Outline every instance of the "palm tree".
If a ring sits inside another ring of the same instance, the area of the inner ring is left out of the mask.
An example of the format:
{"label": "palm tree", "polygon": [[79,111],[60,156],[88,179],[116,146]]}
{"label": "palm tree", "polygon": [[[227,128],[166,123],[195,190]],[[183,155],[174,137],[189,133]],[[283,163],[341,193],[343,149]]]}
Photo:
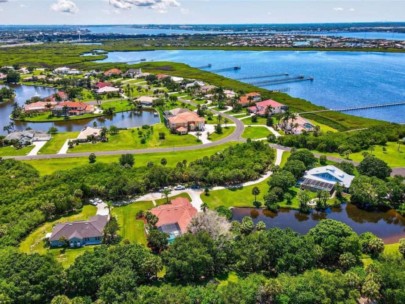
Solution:
{"label": "palm tree", "polygon": [[169,204],[169,195],[171,194],[171,190],[168,188],[164,188],[162,192],[162,196],[166,198],[166,204]]}
{"label": "palm tree", "polygon": [[254,187],[252,190],[252,194],[253,194],[255,198],[254,200],[256,203],[257,199],[256,198],[258,197],[256,196],[260,194],[260,189],[258,187]]}
{"label": "palm tree", "polygon": [[201,210],[205,213],[208,208],[208,207],[207,203],[203,202],[201,206]]}
{"label": "palm tree", "polygon": [[222,115],[220,114],[219,113],[217,117],[218,123],[219,124],[221,124],[222,119]]}

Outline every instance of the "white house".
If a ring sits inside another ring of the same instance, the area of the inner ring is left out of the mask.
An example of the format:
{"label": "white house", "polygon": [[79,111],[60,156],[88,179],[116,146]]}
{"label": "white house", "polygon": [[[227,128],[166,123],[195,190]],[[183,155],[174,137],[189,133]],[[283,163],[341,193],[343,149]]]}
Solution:
{"label": "white house", "polygon": [[333,191],[336,184],[339,184],[345,188],[345,191],[349,189],[354,178],[355,177],[346,173],[340,169],[332,165],[322,167],[314,168],[306,172],[303,178],[303,182],[301,184],[301,188],[313,191],[317,191],[321,190],[331,192]]}
{"label": "white house", "polygon": [[108,86],[104,86],[106,87],[103,87],[97,90],[96,92],[99,94],[117,93],[121,90],[119,88]]}
{"label": "white house", "polygon": [[153,106],[153,103],[157,98],[149,96],[142,96],[138,98],[137,97],[137,101],[141,104],[145,106]]}

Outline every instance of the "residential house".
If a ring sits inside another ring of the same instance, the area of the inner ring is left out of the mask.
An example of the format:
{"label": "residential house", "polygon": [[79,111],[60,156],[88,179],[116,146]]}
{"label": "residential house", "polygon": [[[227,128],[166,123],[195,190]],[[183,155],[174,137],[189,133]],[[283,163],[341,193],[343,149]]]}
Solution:
{"label": "residential house", "polygon": [[238,103],[243,107],[248,107],[248,106],[261,101],[261,94],[257,92],[252,92],[241,96],[239,99]]}
{"label": "residential house", "polygon": [[172,132],[184,135],[191,131],[203,131],[205,128],[205,119],[201,117],[195,112],[193,112],[187,109],[182,109],[178,108],[170,111],[165,111],[165,120],[168,127]]}
{"label": "residential house", "polygon": [[69,97],[67,93],[63,91],[58,91],[58,92],[45,98],[44,97],[44,101],[49,102],[53,102],[66,101],[70,98]]}
{"label": "residential house", "polygon": [[172,240],[176,237],[186,233],[189,225],[192,219],[198,212],[196,208],[194,208],[188,199],[183,197],[179,197],[172,200],[170,204],[162,205],[152,209],[150,212],[155,215],[158,219],[156,226],[163,232],[169,234],[169,240]]}
{"label": "residential house", "polygon": [[44,112],[49,111],[58,104],[54,101],[38,101],[40,102],[35,102],[27,104],[26,103],[23,107],[25,113],[40,113]]}
{"label": "residential house", "polygon": [[30,145],[34,142],[43,141],[47,141],[51,139],[51,135],[42,132],[31,130],[26,130],[24,131],[13,132],[9,134],[5,137],[6,142],[7,141],[14,142],[19,142],[22,146]]}
{"label": "residential house", "polygon": [[7,78],[7,74],[1,73],[0,74],[0,80],[5,80]]}
{"label": "residential house", "polygon": [[170,77],[169,75],[163,74],[157,74],[156,76],[159,81],[164,79]]}
{"label": "residential house", "polygon": [[94,85],[94,89],[97,90],[105,87],[109,87],[113,86],[112,83],[108,82],[100,82],[102,81],[98,82],[95,84]]}
{"label": "residential house", "polygon": [[217,87],[213,85],[204,85],[200,87],[199,90],[202,94],[207,94],[215,90]]}
{"label": "residential house", "polygon": [[227,99],[232,99],[236,97],[237,95],[237,93],[231,90],[224,90],[224,93]]}
{"label": "residential house", "polygon": [[88,245],[96,245],[101,244],[103,239],[104,229],[109,219],[109,215],[97,215],[86,221],[80,221],[64,223],[57,224],[54,228],[49,238],[49,242],[51,247],[61,247],[68,243],[69,247],[80,247]]}
{"label": "residential house", "polygon": [[336,167],[332,165],[327,165],[329,166],[320,167],[312,169],[306,172],[304,176],[300,185],[302,189],[306,189],[312,191],[327,191],[331,193],[335,189],[336,184],[340,184],[347,191],[348,191],[354,178],[354,176],[348,174]]}
{"label": "residential house", "polygon": [[86,142],[90,140],[88,139],[95,140],[100,140],[101,136],[101,129],[99,128],[95,128],[87,126],[85,128],[81,130],[81,131],[76,139],[76,141],[82,142]]}
{"label": "residential house", "polygon": [[190,83],[188,83],[185,85],[185,89],[187,89],[195,87],[201,87],[205,85],[205,83],[201,81],[194,81]]}
{"label": "residential house", "polygon": [[298,135],[303,133],[304,132],[310,132],[314,131],[315,127],[314,125],[304,118],[300,116],[295,116],[297,117],[282,120],[279,125],[281,129],[282,129],[287,133],[294,134]]}
{"label": "residential house", "polygon": [[66,102],[61,102],[56,105],[52,110],[52,113],[57,116],[71,116],[89,114],[93,113],[95,111],[95,107],[92,105],[81,102],[65,101]]}
{"label": "residential house", "polygon": [[171,76],[171,80],[174,82],[179,84],[183,82],[184,80],[184,78],[180,77]]}
{"label": "residential house", "polygon": [[256,104],[252,106],[248,107],[248,111],[251,113],[261,116],[283,113],[288,107],[285,105],[273,100],[269,99],[264,101],[256,102]]}
{"label": "residential house", "polygon": [[122,71],[120,69],[114,68],[112,69],[110,69],[104,72],[104,76],[109,77],[114,76],[118,76],[122,74]]}
{"label": "residential house", "polygon": [[141,74],[142,76],[142,70],[140,69],[130,69],[126,71],[123,75],[124,77],[131,78],[135,78],[140,76]]}
{"label": "residential house", "polygon": [[96,93],[99,94],[117,93],[121,92],[120,91],[120,89],[115,87],[109,86],[105,86],[99,89],[97,89]]}
{"label": "residential house", "polygon": [[153,106],[153,102],[158,99],[156,97],[146,96],[142,96],[136,99],[141,105],[150,107]]}
{"label": "residential house", "polygon": [[54,75],[55,74],[67,74],[72,70],[68,67],[60,67],[53,70]]}

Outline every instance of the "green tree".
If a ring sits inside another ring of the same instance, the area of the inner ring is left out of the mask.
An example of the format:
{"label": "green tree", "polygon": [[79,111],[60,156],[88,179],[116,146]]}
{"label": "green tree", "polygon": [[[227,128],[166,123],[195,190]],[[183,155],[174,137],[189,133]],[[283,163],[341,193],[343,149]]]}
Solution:
{"label": "green tree", "polygon": [[358,169],[359,173],[363,175],[372,176],[382,179],[385,179],[389,177],[392,171],[392,170],[388,165],[387,163],[380,159],[379,159],[372,155],[367,155],[360,163],[357,169]]}
{"label": "green tree", "polygon": [[20,74],[17,72],[13,70],[11,70],[7,73],[6,82],[6,83],[11,84],[15,84],[19,82],[20,80]]}
{"label": "green tree", "polygon": [[166,200],[166,204],[169,204],[169,197],[171,193],[171,192],[170,188],[164,188],[162,191],[162,195]]}
{"label": "green tree", "polygon": [[294,176],[291,172],[283,170],[277,172],[275,172],[268,183],[271,188],[277,187],[281,188],[285,192],[291,187],[295,185],[296,184],[296,180]]}
{"label": "green tree", "polygon": [[307,169],[311,168],[317,163],[317,159],[316,158],[312,152],[306,149],[301,149],[294,152],[292,152],[288,159],[288,161],[294,160],[298,160],[303,162],[305,165]]}
{"label": "green tree", "polygon": [[295,179],[297,179],[301,178],[306,170],[306,166],[305,165],[302,161],[298,160],[289,160],[282,169],[290,172],[294,175]]}
{"label": "green tree", "polygon": [[162,158],[161,160],[161,164],[162,166],[166,166],[167,162],[167,159],[166,158]]}
{"label": "green tree", "polygon": [[308,213],[309,212],[309,208],[308,204],[310,200],[310,197],[308,191],[304,190],[300,190],[298,193],[297,198],[298,198],[300,211],[304,213]]}
{"label": "green tree", "polygon": [[399,244],[399,251],[401,255],[405,258],[405,239],[400,239]]}
{"label": "green tree", "polygon": [[119,229],[119,226],[116,218],[115,217],[111,217],[104,229],[104,237],[103,242],[106,244],[112,244],[116,242],[118,237],[117,233]]}
{"label": "green tree", "polygon": [[168,234],[163,232],[158,229],[151,229],[148,233],[147,237],[148,247],[155,253],[160,253],[167,248],[169,235]]}
{"label": "green tree", "polygon": [[241,232],[246,235],[251,233],[254,229],[255,226],[254,225],[252,218],[248,216],[244,216],[246,217],[243,217],[242,222],[240,228]]}
{"label": "green tree", "polygon": [[371,232],[367,232],[360,235],[360,240],[361,248],[363,253],[368,254],[375,258],[379,256],[384,250],[384,242],[379,238],[372,233]]}
{"label": "green tree", "polygon": [[89,163],[95,163],[96,161],[96,155],[93,153],[91,153],[88,158],[89,159]]}
{"label": "green tree", "polygon": [[131,154],[124,154],[120,156],[119,162],[121,166],[126,167],[133,167],[135,163],[135,159],[133,155]]}
{"label": "green tree", "polygon": [[254,195],[254,202],[258,201],[257,200],[256,198],[258,197],[256,196],[260,194],[260,189],[258,187],[254,187],[252,190],[252,195]]}

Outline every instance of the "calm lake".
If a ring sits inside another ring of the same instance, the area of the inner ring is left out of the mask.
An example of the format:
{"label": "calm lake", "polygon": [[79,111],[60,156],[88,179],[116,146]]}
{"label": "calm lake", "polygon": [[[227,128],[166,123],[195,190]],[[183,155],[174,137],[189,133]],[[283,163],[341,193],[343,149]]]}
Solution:
{"label": "calm lake", "polygon": [[254,222],[262,221],[266,223],[267,228],[290,228],[297,232],[304,234],[319,223],[319,221],[326,218],[340,221],[350,226],[356,233],[360,234],[366,232],[371,232],[381,238],[387,244],[396,243],[400,239],[405,237],[405,218],[394,210],[390,210],[386,212],[369,212],[362,210],[351,204],[347,204],[339,208],[334,208],[324,213],[313,211],[310,215],[303,214],[295,210],[281,208],[277,214],[268,210],[249,208],[232,208],[233,220],[241,221],[246,216],[251,216]]}
{"label": "calm lake", "polygon": [[[374,104],[379,104],[405,101],[405,54],[395,53],[349,52],[315,52],[281,51],[177,51],[110,52],[107,59],[102,62],[134,62],[144,58],[148,61],[169,61],[185,63],[194,67],[200,67],[212,64],[211,68],[207,70],[227,77],[254,84],[258,86],[273,90],[281,90],[292,96],[308,100],[318,105],[336,109]],[[401,123],[405,123],[405,105],[396,107],[354,111],[349,114]],[[261,81],[283,79],[283,77],[275,77],[256,79],[245,79],[249,77],[275,75],[273,74],[288,73],[290,77],[302,75],[314,77],[314,81],[294,82],[279,84],[256,84]],[[235,66],[240,66],[241,70],[228,69]]]}
{"label": "calm lake", "polygon": [[[115,125],[120,128],[128,128],[139,127],[143,125],[149,125],[161,122],[159,116],[155,116],[153,111],[142,111],[137,113],[133,112],[129,112],[117,113],[110,117],[102,117],[87,119],[53,122],[22,122],[16,121],[15,126],[16,130],[24,130],[28,127],[39,131],[47,131],[54,126],[61,132],[81,131],[85,126],[93,126],[95,122],[99,127]],[[53,94],[57,91],[52,88],[36,86],[22,86],[13,87],[16,95],[15,100],[19,105],[23,105],[25,101],[35,96],[38,96],[43,98]],[[0,135],[6,134],[3,129],[4,126],[8,125],[11,121],[9,117],[12,111],[12,103],[0,103]]]}

